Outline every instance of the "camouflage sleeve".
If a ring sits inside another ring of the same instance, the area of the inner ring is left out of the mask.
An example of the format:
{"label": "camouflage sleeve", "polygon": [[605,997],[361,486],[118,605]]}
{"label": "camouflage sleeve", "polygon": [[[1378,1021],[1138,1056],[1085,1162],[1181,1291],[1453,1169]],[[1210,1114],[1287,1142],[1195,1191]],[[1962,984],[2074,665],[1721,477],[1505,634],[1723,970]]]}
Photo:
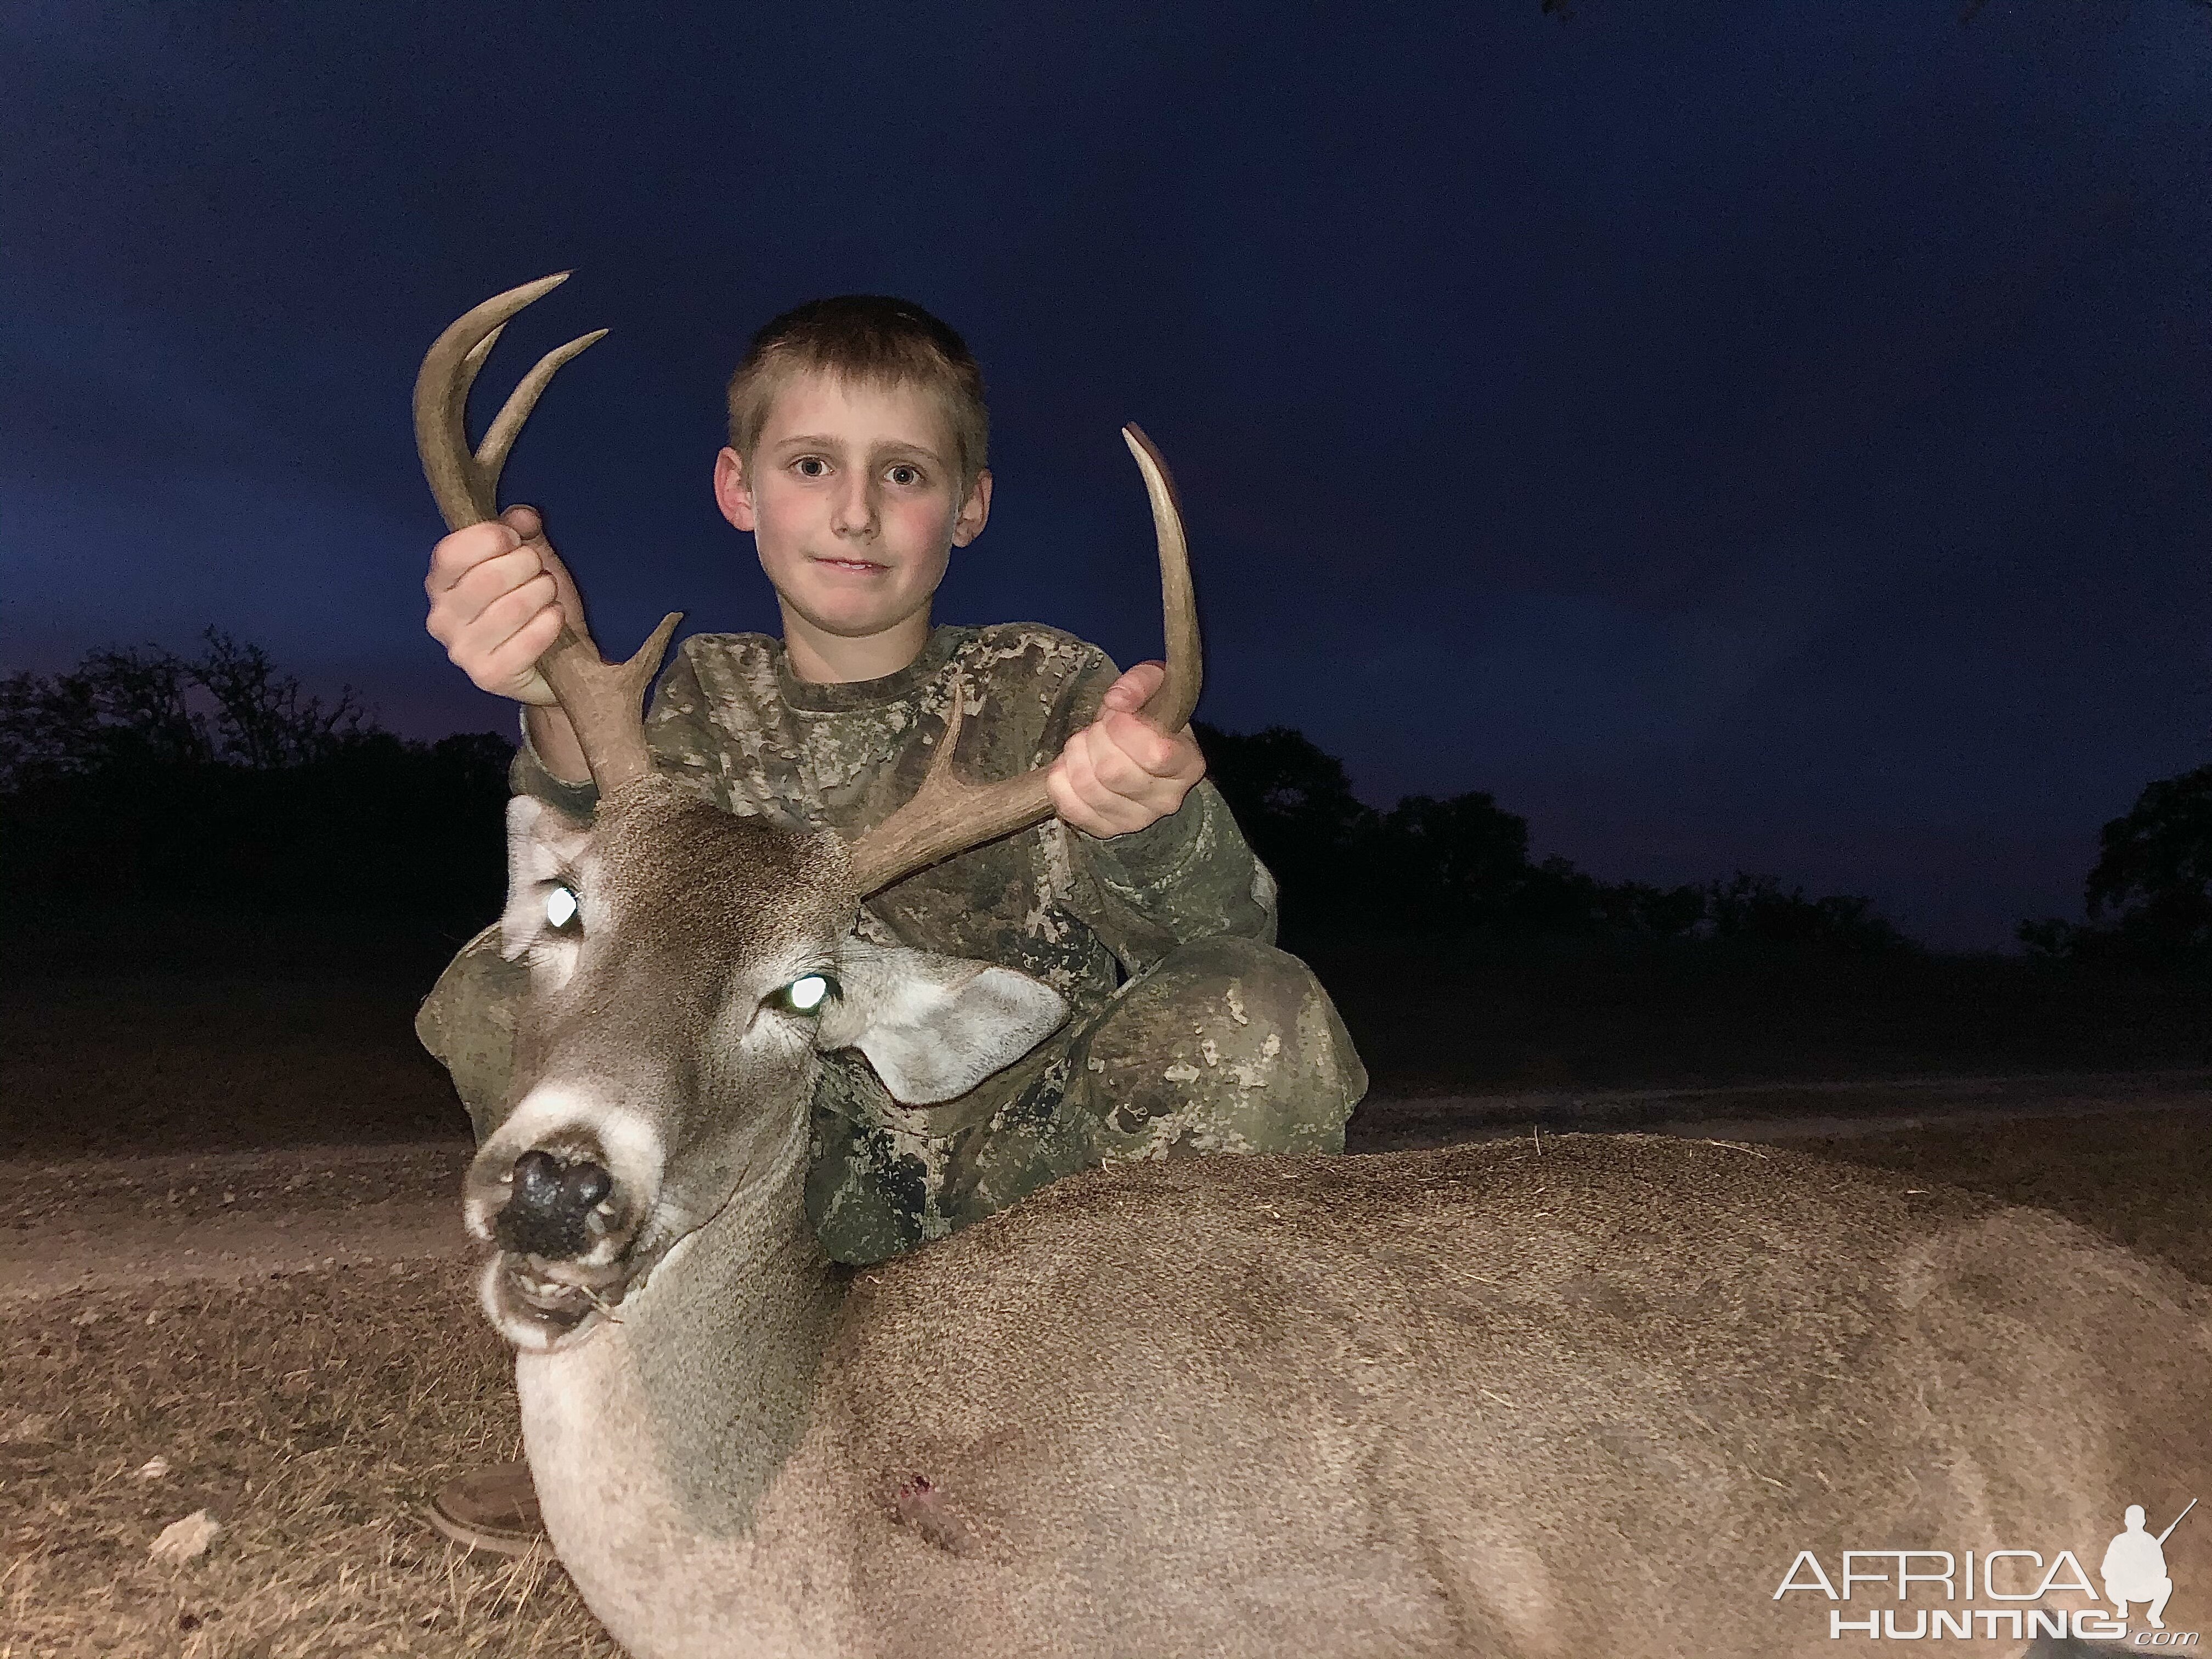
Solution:
{"label": "camouflage sleeve", "polygon": [[[1276,936],[1277,889],[1273,877],[1249,848],[1227,806],[1210,781],[1202,780],[1188,793],[1179,810],[1142,830],[1104,839],[1070,829],[1067,841],[1095,883],[1097,905],[1079,903],[1086,921],[1132,973],[1141,971],[1176,946],[1209,937],[1228,935],[1272,943]],[[1073,678],[1057,707],[1052,727],[1060,744],[1091,716],[1119,671],[1102,652],[1093,664]]]}
{"label": "camouflage sleeve", "polygon": [[[726,740],[702,712],[705,699],[690,654],[679,646],[676,659],[657,684],[645,718],[647,742],[659,769],[690,781],[702,796],[729,807],[708,758]],[[598,788],[592,781],[573,782],[555,776],[546,767],[530,738],[526,713],[521,718],[522,738],[510,767],[510,793],[535,796],[578,820],[588,819],[597,805]]]}
{"label": "camouflage sleeve", "polygon": [[518,715],[520,739],[510,765],[509,781],[511,793],[518,796],[528,794],[550,804],[574,820],[588,819],[596,805],[597,787],[590,781],[572,782],[553,775],[537,751],[530,734],[526,707]]}

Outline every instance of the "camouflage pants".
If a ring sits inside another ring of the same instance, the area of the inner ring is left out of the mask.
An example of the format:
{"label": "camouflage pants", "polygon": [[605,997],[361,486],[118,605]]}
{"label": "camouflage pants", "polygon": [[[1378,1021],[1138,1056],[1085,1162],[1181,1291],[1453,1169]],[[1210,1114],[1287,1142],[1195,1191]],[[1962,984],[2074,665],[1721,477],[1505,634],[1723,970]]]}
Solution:
{"label": "camouflage pants", "polygon": [[[1366,1073],[1327,993],[1300,959],[1256,941],[1218,936],[1182,946],[966,1096],[931,1108],[908,1108],[891,1101],[863,1060],[850,1052],[828,1055],[812,1106],[812,1153],[806,1192],[809,1216],[831,1256],[854,1264],[880,1261],[1004,1208],[1058,1176],[1109,1162],[1215,1152],[1341,1152],[1346,1117],[1366,1090]],[[416,1020],[420,1040],[449,1070],[481,1143],[506,1113],[514,1014],[527,982],[526,969],[500,959],[495,928],[473,939],[441,976]]]}

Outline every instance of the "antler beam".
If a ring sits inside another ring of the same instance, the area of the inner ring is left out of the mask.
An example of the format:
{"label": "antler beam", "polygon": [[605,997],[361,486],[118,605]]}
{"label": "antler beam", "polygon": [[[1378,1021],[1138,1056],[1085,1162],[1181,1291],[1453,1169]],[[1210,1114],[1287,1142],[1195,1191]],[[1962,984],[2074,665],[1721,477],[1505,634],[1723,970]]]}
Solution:
{"label": "antler beam", "polygon": [[[562,271],[515,288],[477,305],[443,331],[425,356],[415,387],[414,412],[418,451],[430,489],[450,530],[459,530],[495,518],[497,483],[509,450],[545,387],[560,368],[606,334],[604,328],[578,337],[546,354],[514,390],[473,453],[466,439],[465,407],[470,387],[508,320],[568,278]],[[640,709],[646,690],[657,672],[682,613],[669,613],[631,659],[611,667],[565,623],[538,665],[575,730],[592,777],[603,796],[653,770]]]}

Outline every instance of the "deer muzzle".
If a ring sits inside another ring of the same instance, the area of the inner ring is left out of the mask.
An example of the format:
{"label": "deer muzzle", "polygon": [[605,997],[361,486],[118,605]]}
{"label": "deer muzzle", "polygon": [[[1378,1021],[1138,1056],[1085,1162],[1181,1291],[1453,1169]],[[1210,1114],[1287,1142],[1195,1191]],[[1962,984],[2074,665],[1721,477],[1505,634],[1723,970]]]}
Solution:
{"label": "deer muzzle", "polygon": [[658,1159],[640,1160],[637,1147],[622,1144],[611,1152],[600,1137],[580,1124],[537,1136],[508,1133],[524,1127],[511,1121],[483,1146],[470,1171],[464,1214],[471,1235],[491,1249],[480,1285],[484,1309],[496,1327],[520,1346],[542,1350],[577,1334],[614,1307],[649,1264],[637,1245],[655,1209]]}

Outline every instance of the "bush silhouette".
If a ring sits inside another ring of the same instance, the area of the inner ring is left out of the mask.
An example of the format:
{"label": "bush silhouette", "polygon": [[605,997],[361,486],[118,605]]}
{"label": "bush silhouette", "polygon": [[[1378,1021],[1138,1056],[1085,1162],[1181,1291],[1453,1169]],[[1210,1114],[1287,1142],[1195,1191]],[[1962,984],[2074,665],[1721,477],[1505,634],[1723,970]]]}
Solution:
{"label": "bush silhouette", "polygon": [[1259,856],[1281,884],[1281,935],[1293,950],[1358,939],[1421,939],[1480,943],[1509,951],[1555,944],[1664,945],[1714,940],[1736,950],[1856,956],[1915,949],[1863,896],[1806,897],[1801,889],[1784,890],[1773,877],[1737,873],[1728,881],[1663,889],[1643,883],[1601,883],[1559,857],[1531,863],[1528,823],[1481,792],[1442,799],[1415,795],[1380,813],[1356,799],[1342,763],[1291,727],[1238,735],[1201,724],[1194,726],[1212,776]]}

